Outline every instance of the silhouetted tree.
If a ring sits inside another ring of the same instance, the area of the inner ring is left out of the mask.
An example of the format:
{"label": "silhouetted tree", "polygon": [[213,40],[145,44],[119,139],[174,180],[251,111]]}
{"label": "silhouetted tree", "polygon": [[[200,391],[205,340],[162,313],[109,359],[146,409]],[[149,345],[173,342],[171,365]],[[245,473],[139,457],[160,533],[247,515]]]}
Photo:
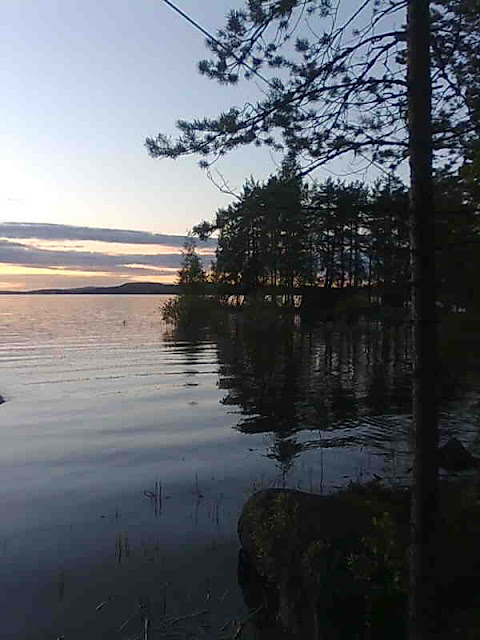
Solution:
{"label": "silhouetted tree", "polygon": [[[437,478],[436,453],[438,436],[435,385],[436,360],[435,267],[432,162],[433,149],[443,150],[438,161],[451,162],[470,145],[480,126],[474,116],[478,98],[460,76],[477,68],[475,45],[478,40],[475,17],[456,0],[433,0],[431,14],[429,0],[365,0],[341,22],[340,11],[345,5],[334,6],[327,0],[249,0],[243,10],[231,11],[224,29],[208,42],[215,58],[200,63],[200,72],[227,85],[237,82],[244,64],[248,62],[247,78],[266,69],[279,69],[279,77],[269,79],[265,98],[221,114],[218,118],[178,122],[180,137],[174,142],[163,134],[147,139],[146,146],[153,157],[176,157],[194,152],[206,157],[222,155],[236,147],[253,143],[278,149],[289,148],[302,162],[306,172],[344,154],[368,154],[371,159],[394,167],[408,156],[410,162],[412,227],[411,240],[413,263],[413,305],[415,361],[413,409],[415,428],[415,450],[412,523],[410,638],[432,638],[433,567],[437,513]],[[407,28],[390,25],[407,6]],[[435,40],[431,48],[431,24]],[[320,19],[330,22],[325,30]],[[432,64],[435,71],[432,93]],[[294,32],[297,36],[292,48],[291,43]],[[339,255],[344,259],[342,244]]]}
{"label": "silhouetted tree", "polygon": [[448,310],[462,308],[466,310],[480,309],[480,298],[478,284],[478,275],[480,271],[480,187],[480,163],[477,167],[470,158],[455,175],[440,176],[436,181],[435,189],[437,217],[436,226],[436,237],[438,272],[437,276],[440,301]]}
{"label": "silhouetted tree", "polygon": [[434,228],[435,224],[433,193],[433,132],[432,119],[431,40],[429,0],[410,0],[408,4],[408,101],[411,227],[412,271],[412,310],[414,355],[413,390],[414,454],[411,515],[409,625],[409,640],[427,640],[438,636],[435,592],[437,575],[438,511],[438,459],[437,336],[435,250]]}
{"label": "silhouetted tree", "polygon": [[[305,172],[345,154],[366,154],[375,161],[394,167],[409,155],[407,114],[408,104],[406,71],[407,59],[404,14],[409,0],[366,0],[350,10],[348,3],[333,4],[328,0],[249,0],[245,8],[230,11],[225,27],[217,32],[215,40],[206,40],[214,59],[201,61],[198,68],[202,74],[223,84],[236,84],[241,76],[251,80],[257,72],[265,81],[263,98],[240,107],[234,107],[215,118],[202,118],[191,121],[178,120],[179,136],[175,141],[165,134],[147,138],[146,147],[153,157],[175,157],[195,153],[202,157],[201,166],[237,147],[250,144],[294,151]],[[434,109],[433,147],[444,151],[438,159],[447,162],[450,156],[457,157],[479,135],[477,53],[479,47],[478,0],[433,0],[431,14],[433,38],[432,64],[434,71],[433,103]],[[278,73],[278,77],[265,77],[269,72]]]}
{"label": "silhouetted tree", "polygon": [[206,274],[200,257],[196,251],[196,243],[193,237],[188,237],[183,246],[181,268],[178,274],[177,282],[182,293],[199,293],[203,292],[206,281]]}
{"label": "silhouetted tree", "polygon": [[206,238],[215,231],[219,232],[216,256],[215,269],[221,282],[240,287],[243,293],[256,292],[260,287],[277,286],[295,287],[309,279],[310,272],[308,251],[306,247],[308,231],[304,223],[303,194],[302,179],[294,176],[288,164],[284,164],[280,173],[262,184],[251,179],[247,181],[239,198],[226,208],[220,209],[212,223],[204,222],[193,229],[202,238]]}
{"label": "silhouetted tree", "polygon": [[383,303],[395,305],[408,298],[409,291],[410,269],[409,226],[409,215],[408,192],[401,181],[393,177],[385,180],[380,180],[375,183],[372,190],[366,225],[369,257],[368,279],[369,285],[373,282],[382,289]]}
{"label": "silhouetted tree", "polygon": [[323,183],[316,183],[309,191],[308,212],[307,216],[311,230],[313,245],[316,249],[318,279],[326,288],[362,285],[366,273],[365,268],[366,247],[365,240],[369,194],[367,187],[358,182],[349,184],[329,179]]}

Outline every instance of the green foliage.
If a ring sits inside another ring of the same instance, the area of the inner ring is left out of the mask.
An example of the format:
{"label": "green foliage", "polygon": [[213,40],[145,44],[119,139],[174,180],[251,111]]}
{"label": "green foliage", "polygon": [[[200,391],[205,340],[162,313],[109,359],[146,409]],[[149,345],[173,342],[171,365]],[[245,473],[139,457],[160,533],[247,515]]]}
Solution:
{"label": "green foliage", "polygon": [[370,515],[371,525],[368,532],[361,538],[359,548],[347,555],[347,565],[351,575],[360,585],[370,602],[372,610],[381,606],[382,599],[399,602],[406,597],[408,589],[408,545],[409,539],[408,530],[410,498],[409,493],[402,489],[389,489],[375,481],[365,484],[351,483],[338,494],[339,498],[366,511]]}
{"label": "green foliage", "polygon": [[[290,605],[308,616],[306,603],[315,603],[324,637],[336,637],[335,616],[351,615],[353,625],[345,638],[368,637],[374,640],[388,638],[403,640],[406,636],[407,607],[410,492],[402,489],[388,489],[375,481],[364,485],[354,482],[331,498],[352,508],[352,514],[359,507],[371,521],[363,535],[339,536],[326,538],[309,536],[307,520],[321,514],[305,512],[286,492],[277,493],[268,503],[252,502],[244,517],[250,522],[258,568],[263,576],[281,588],[291,577]],[[480,619],[478,608],[479,589],[478,582],[480,519],[479,487],[475,478],[443,482],[440,491],[443,526],[438,541],[438,567],[436,597],[438,601],[439,629],[438,638],[477,638]],[[327,525],[318,527],[318,531],[329,530]]]}
{"label": "green foliage", "polygon": [[372,516],[372,532],[361,539],[362,549],[359,553],[350,554],[348,558],[348,565],[354,578],[363,582],[371,593],[379,592],[385,595],[393,595],[407,594],[407,565],[406,548],[400,544],[398,539],[397,524],[387,510],[380,514]]}
{"label": "green foliage", "polygon": [[253,513],[254,528],[253,526],[255,547],[259,559],[267,562],[273,556],[282,558],[286,567],[290,563],[293,551],[292,543],[295,539],[295,532],[298,526],[298,506],[290,501],[287,493],[279,493],[273,500],[266,513],[262,514],[261,520]]}

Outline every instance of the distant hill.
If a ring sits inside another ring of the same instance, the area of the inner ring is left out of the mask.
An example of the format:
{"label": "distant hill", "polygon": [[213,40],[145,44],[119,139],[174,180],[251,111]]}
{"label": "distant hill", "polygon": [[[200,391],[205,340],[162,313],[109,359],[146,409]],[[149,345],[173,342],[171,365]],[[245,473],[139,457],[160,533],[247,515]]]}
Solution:
{"label": "distant hill", "polygon": [[34,294],[50,295],[61,294],[107,294],[111,295],[140,294],[176,294],[178,289],[177,285],[145,282],[137,283],[126,283],[121,285],[108,287],[96,287],[90,286],[78,288],[64,289],[45,289],[26,291],[0,291],[0,295],[5,294],[11,295]]}

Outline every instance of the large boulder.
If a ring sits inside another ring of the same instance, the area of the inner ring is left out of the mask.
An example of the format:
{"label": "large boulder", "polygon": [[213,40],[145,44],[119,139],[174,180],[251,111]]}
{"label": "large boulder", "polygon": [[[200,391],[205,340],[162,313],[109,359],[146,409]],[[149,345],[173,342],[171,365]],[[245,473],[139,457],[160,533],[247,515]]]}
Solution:
{"label": "large boulder", "polygon": [[449,471],[461,471],[480,467],[480,460],[471,454],[457,438],[450,438],[445,445],[439,448],[438,453],[438,458],[439,466]]}
{"label": "large boulder", "polygon": [[[288,638],[316,639],[321,638],[360,638],[367,602],[365,595],[365,581],[355,579],[352,562],[365,556],[365,541],[373,535],[372,501],[367,491],[361,495],[349,491],[326,496],[285,489],[267,489],[254,494],[245,505],[238,524],[238,532],[242,548],[240,558],[239,577],[246,603],[251,609],[262,609],[264,613],[259,619],[265,630],[277,625],[277,637],[282,630]],[[270,638],[267,631],[260,637]]]}

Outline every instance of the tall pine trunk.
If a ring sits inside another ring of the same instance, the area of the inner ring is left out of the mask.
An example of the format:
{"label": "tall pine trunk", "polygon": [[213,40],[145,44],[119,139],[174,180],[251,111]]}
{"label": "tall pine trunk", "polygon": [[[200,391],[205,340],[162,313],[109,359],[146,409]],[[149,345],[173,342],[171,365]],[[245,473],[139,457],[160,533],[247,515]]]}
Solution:
{"label": "tall pine trunk", "polygon": [[438,464],[437,459],[438,429],[436,381],[436,302],[435,289],[433,184],[432,173],[431,73],[430,56],[430,27],[429,0],[408,0],[408,57],[410,174],[411,234],[413,289],[412,294],[413,345],[414,350],[413,411],[414,437],[414,471],[412,493],[409,622],[409,640],[432,640],[435,635],[436,618],[435,595],[437,533],[438,525]]}

